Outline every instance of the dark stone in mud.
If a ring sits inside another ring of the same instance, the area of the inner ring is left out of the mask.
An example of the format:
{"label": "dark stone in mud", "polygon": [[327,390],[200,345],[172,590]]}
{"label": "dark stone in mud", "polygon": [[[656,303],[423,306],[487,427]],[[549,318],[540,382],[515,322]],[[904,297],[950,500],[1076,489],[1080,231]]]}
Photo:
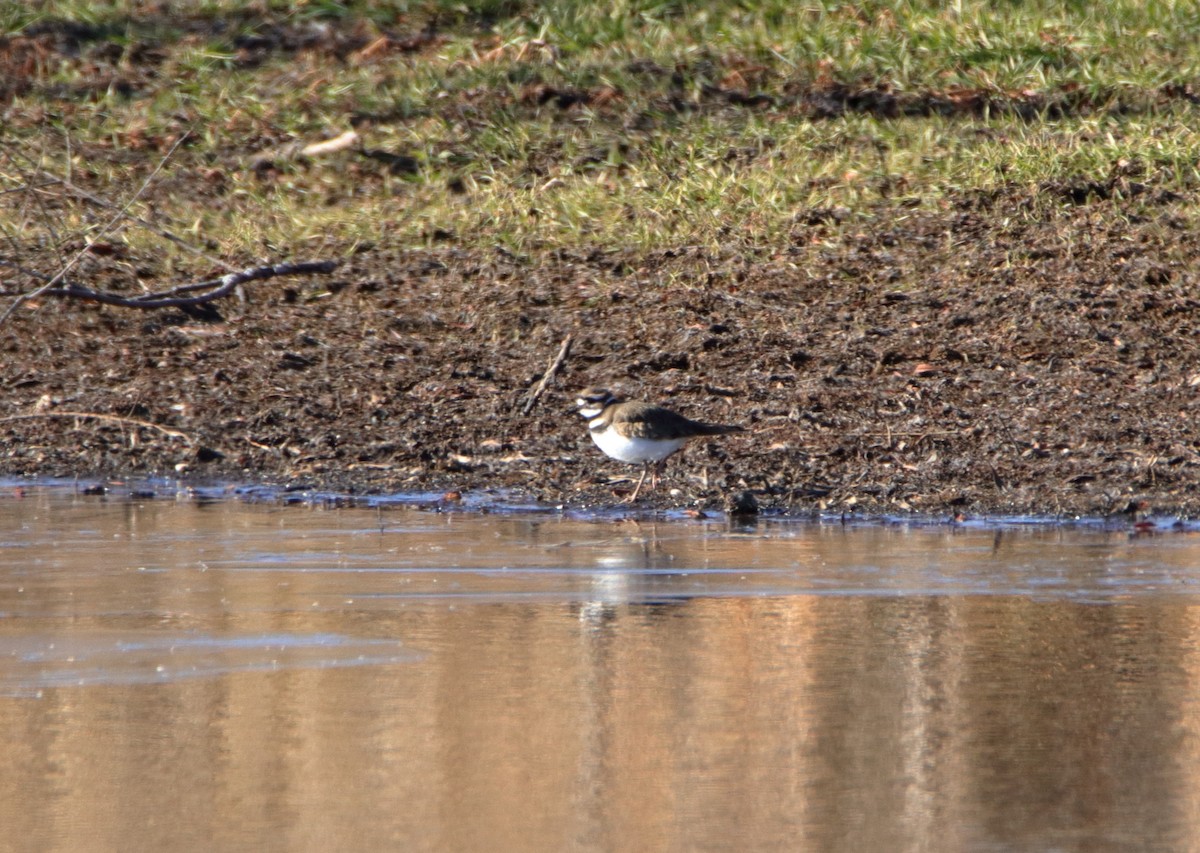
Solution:
{"label": "dark stone in mud", "polygon": [[733,517],[757,516],[760,510],[758,502],[754,494],[749,491],[743,491],[727,497],[725,507],[727,513]]}
{"label": "dark stone in mud", "polygon": [[226,455],[219,451],[208,447],[199,447],[196,453],[196,461],[202,463],[206,463],[218,461],[224,459]]}

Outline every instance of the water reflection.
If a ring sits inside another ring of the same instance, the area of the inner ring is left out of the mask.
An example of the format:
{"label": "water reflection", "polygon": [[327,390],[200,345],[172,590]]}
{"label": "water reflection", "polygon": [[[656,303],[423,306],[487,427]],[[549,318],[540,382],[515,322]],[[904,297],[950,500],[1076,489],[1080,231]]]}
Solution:
{"label": "water reflection", "polygon": [[362,640],[331,634],[261,634],[221,637],[199,634],[158,631],[142,636],[120,631],[72,631],[66,634],[22,634],[8,638],[3,647],[8,656],[0,682],[0,695],[41,697],[45,688],[122,684],[148,684],[223,675],[235,672],[306,667],[320,668],[385,664],[417,659],[415,655],[404,652],[399,641]]}
{"label": "water reflection", "polygon": [[0,502],[0,677],[1,821],[28,849],[177,849],[632,850],[638,849],[991,850],[1189,849],[1197,845],[1197,654],[1196,543],[1187,535],[1147,542],[1111,532],[948,530],[663,523],[589,523],[565,520],[154,503],[38,498]]}

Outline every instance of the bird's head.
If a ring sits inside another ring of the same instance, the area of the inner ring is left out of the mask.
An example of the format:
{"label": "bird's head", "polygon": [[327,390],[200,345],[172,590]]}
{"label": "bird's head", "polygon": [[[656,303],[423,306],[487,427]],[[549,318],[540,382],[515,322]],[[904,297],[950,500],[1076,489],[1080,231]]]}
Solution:
{"label": "bird's head", "polygon": [[577,397],[575,409],[584,419],[590,419],[600,415],[609,405],[619,401],[608,389],[596,387],[590,387],[581,391]]}

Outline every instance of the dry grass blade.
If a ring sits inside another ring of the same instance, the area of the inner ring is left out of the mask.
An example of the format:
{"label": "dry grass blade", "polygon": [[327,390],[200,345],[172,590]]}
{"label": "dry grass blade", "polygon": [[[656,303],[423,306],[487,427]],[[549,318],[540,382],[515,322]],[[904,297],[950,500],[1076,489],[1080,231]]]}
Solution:
{"label": "dry grass blade", "polygon": [[194,439],[186,433],[144,420],[101,413],[69,411],[30,413],[0,417],[0,422],[10,422],[23,420],[72,418],[105,421],[154,430],[173,438],[179,438],[190,444],[194,443]]}

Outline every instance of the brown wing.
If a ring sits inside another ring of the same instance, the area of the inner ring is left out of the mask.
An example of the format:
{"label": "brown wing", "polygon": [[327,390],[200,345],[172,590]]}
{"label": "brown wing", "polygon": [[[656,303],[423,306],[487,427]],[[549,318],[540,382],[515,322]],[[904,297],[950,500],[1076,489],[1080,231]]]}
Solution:
{"label": "brown wing", "polygon": [[707,435],[716,435],[742,431],[743,427],[710,424],[694,421],[668,409],[641,402],[630,402],[620,407],[614,414],[612,422],[619,432],[648,439],[667,440]]}

